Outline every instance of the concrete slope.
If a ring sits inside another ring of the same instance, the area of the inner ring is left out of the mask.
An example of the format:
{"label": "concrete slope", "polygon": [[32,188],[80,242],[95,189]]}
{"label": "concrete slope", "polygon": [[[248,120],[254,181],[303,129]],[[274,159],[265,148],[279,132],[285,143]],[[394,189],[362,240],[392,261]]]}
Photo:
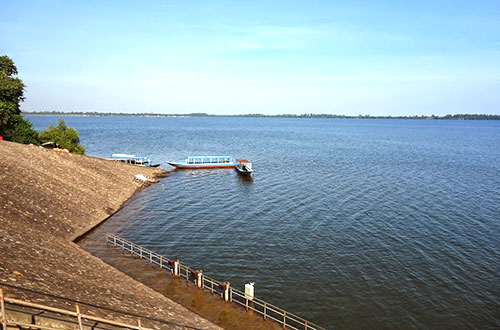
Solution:
{"label": "concrete slope", "polygon": [[[146,286],[122,273],[80,248],[73,240],[104,220],[116,210],[142,186],[134,180],[134,174],[143,174],[150,177],[165,176],[166,171],[123,164],[85,156],[61,153],[32,146],[0,141],[0,285],[5,284],[15,285],[68,298],[171,322],[156,327],[177,329],[174,323],[205,329],[221,329],[211,323]],[[72,304],[34,294],[26,293],[6,287],[7,293],[55,306],[73,309]],[[121,320],[127,320],[126,316],[107,311],[103,317],[112,317]],[[103,312],[93,310],[92,313],[98,314]],[[142,325],[149,326],[146,319]]]}

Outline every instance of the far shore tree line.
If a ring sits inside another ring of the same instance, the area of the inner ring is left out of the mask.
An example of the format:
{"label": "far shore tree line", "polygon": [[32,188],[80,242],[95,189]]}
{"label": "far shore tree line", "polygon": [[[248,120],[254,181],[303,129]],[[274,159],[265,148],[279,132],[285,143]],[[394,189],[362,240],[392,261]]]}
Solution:
{"label": "far shore tree line", "polygon": [[74,116],[111,117],[125,116],[140,117],[248,117],[271,118],[312,118],[335,119],[401,119],[424,120],[500,120],[500,115],[486,114],[449,114],[441,116],[437,115],[419,115],[395,116],[356,115],[318,114],[313,113],[297,114],[277,114],[273,115],[256,113],[254,114],[246,114],[220,115],[204,113],[130,113],[83,111],[34,111],[30,112],[24,111],[23,114],[33,116],[65,116],[69,117]]}
{"label": "far shore tree line", "polygon": [[[24,92],[25,86],[22,80],[17,77],[18,72],[13,60],[4,54],[0,59],[0,135],[3,139],[19,143],[39,145],[46,142],[54,142],[73,153],[85,154],[85,147],[80,142],[77,130],[66,125],[64,120],[60,119],[57,126],[50,125],[47,129],[39,133],[33,129],[31,122],[23,117],[23,114],[30,115],[51,115],[64,116],[79,115],[102,116],[153,116],[158,117],[181,116],[204,117],[218,117],[223,115],[213,115],[204,113],[176,114],[140,113],[133,114],[127,113],[69,112],[21,112],[20,103],[24,101]],[[500,115],[474,114],[460,114],[441,116],[372,116],[366,115],[352,116],[328,114],[315,114],[311,113],[298,115],[289,114],[277,115],[252,114],[242,115],[224,115],[230,117],[262,117],[295,118],[322,118],[345,119],[432,119],[459,120],[500,120]]]}
{"label": "far shore tree line", "polygon": [[48,128],[40,133],[33,129],[31,122],[23,117],[20,107],[20,103],[24,101],[24,90],[26,86],[20,78],[16,77],[18,73],[17,68],[12,59],[5,55],[0,57],[0,135],[3,139],[18,143],[38,145],[47,142],[55,142],[62,148],[68,149],[72,153],[85,154],[85,147],[81,145],[79,140],[78,131],[66,125],[64,120],[60,119],[57,126],[50,125]]}

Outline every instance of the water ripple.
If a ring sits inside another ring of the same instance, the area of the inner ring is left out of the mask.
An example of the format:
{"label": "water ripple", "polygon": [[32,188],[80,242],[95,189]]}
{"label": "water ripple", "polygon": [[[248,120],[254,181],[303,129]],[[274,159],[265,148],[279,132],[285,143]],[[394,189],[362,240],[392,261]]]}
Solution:
{"label": "water ripple", "polygon": [[[181,159],[188,154],[223,153],[246,157],[253,161],[256,172],[253,181],[241,180],[233,170],[175,171],[161,181],[165,188],[155,185],[139,193],[111,220],[119,234],[168,256],[179,256],[187,265],[203,268],[204,272],[220,280],[228,280],[240,290],[247,281],[256,281],[256,294],[262,298],[329,328],[375,329],[380,328],[429,329],[500,328],[500,279],[500,122],[472,122],[357,120],[307,120],[255,118],[144,118],[82,119],[67,117],[67,123],[78,129],[89,153],[96,156],[106,156],[117,151],[138,152],[150,149],[154,160]],[[128,139],[128,133],[138,127],[149,132],[144,138]],[[130,150],[120,150],[125,138]],[[152,145],[151,141],[170,141]],[[107,132],[104,140],[100,132]]]}

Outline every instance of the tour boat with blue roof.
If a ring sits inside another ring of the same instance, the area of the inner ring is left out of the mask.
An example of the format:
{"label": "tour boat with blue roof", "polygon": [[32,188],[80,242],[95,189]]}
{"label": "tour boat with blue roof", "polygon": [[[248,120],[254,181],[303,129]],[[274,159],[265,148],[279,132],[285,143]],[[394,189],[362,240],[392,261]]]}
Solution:
{"label": "tour boat with blue roof", "polygon": [[150,158],[137,155],[129,154],[112,154],[110,160],[112,160],[129,164],[141,166],[156,167],[157,167],[161,164],[153,164],[153,163]]}
{"label": "tour boat with blue roof", "polygon": [[227,156],[188,156],[185,161],[181,162],[173,162],[167,161],[168,164],[178,169],[199,169],[222,168],[234,168],[238,163],[233,157]]}

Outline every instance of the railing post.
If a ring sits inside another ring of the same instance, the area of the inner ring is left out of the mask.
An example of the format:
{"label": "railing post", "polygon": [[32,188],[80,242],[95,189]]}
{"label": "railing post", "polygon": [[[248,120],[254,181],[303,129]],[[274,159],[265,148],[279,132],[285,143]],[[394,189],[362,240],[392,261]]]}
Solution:
{"label": "railing post", "polygon": [[203,277],[202,270],[200,269],[196,271],[196,283],[198,288],[201,289],[203,288]]}
{"label": "railing post", "polygon": [[218,286],[221,288],[221,297],[225,302],[226,300],[226,294],[227,286],[225,282],[223,282],[223,284]]}
{"label": "railing post", "polygon": [[176,257],[175,257],[173,265],[173,271],[174,277],[179,277],[180,275],[180,266],[179,259]]}
{"label": "railing post", "polygon": [[214,291],[213,286],[213,281],[211,278],[210,282],[211,280],[211,293],[213,296]]}
{"label": "railing post", "polygon": [[228,302],[230,298],[230,282],[226,281],[225,280],[224,285],[223,298],[225,302]]}
{"label": "railing post", "polygon": [[130,252],[132,256],[133,254],[134,248],[134,244],[132,243],[130,243]]}
{"label": "railing post", "polygon": [[5,309],[5,303],[4,298],[3,289],[4,288],[0,287],[0,302],[1,316],[2,328],[3,330],[7,330],[7,321]]}
{"label": "railing post", "polygon": [[264,311],[263,316],[264,320],[266,320],[266,316],[267,304],[268,303],[264,302]]}
{"label": "railing post", "polygon": [[109,238],[108,233],[106,233],[106,246],[108,246],[108,244]]}
{"label": "railing post", "polygon": [[113,236],[114,242],[114,246],[118,245],[117,244],[116,240],[116,236]]}
{"label": "railing post", "polygon": [[142,328],[141,324],[141,320],[142,319],[138,318],[138,329],[141,330]]}
{"label": "railing post", "polygon": [[307,330],[308,329],[307,320],[305,322],[305,330]]}
{"label": "railing post", "polygon": [[286,313],[287,312],[283,311],[283,329],[286,329]]}
{"label": "railing post", "polygon": [[80,330],[83,330],[83,327],[82,322],[81,315],[80,311],[79,306],[80,305],[76,304],[76,309],[77,317],[79,325]]}

